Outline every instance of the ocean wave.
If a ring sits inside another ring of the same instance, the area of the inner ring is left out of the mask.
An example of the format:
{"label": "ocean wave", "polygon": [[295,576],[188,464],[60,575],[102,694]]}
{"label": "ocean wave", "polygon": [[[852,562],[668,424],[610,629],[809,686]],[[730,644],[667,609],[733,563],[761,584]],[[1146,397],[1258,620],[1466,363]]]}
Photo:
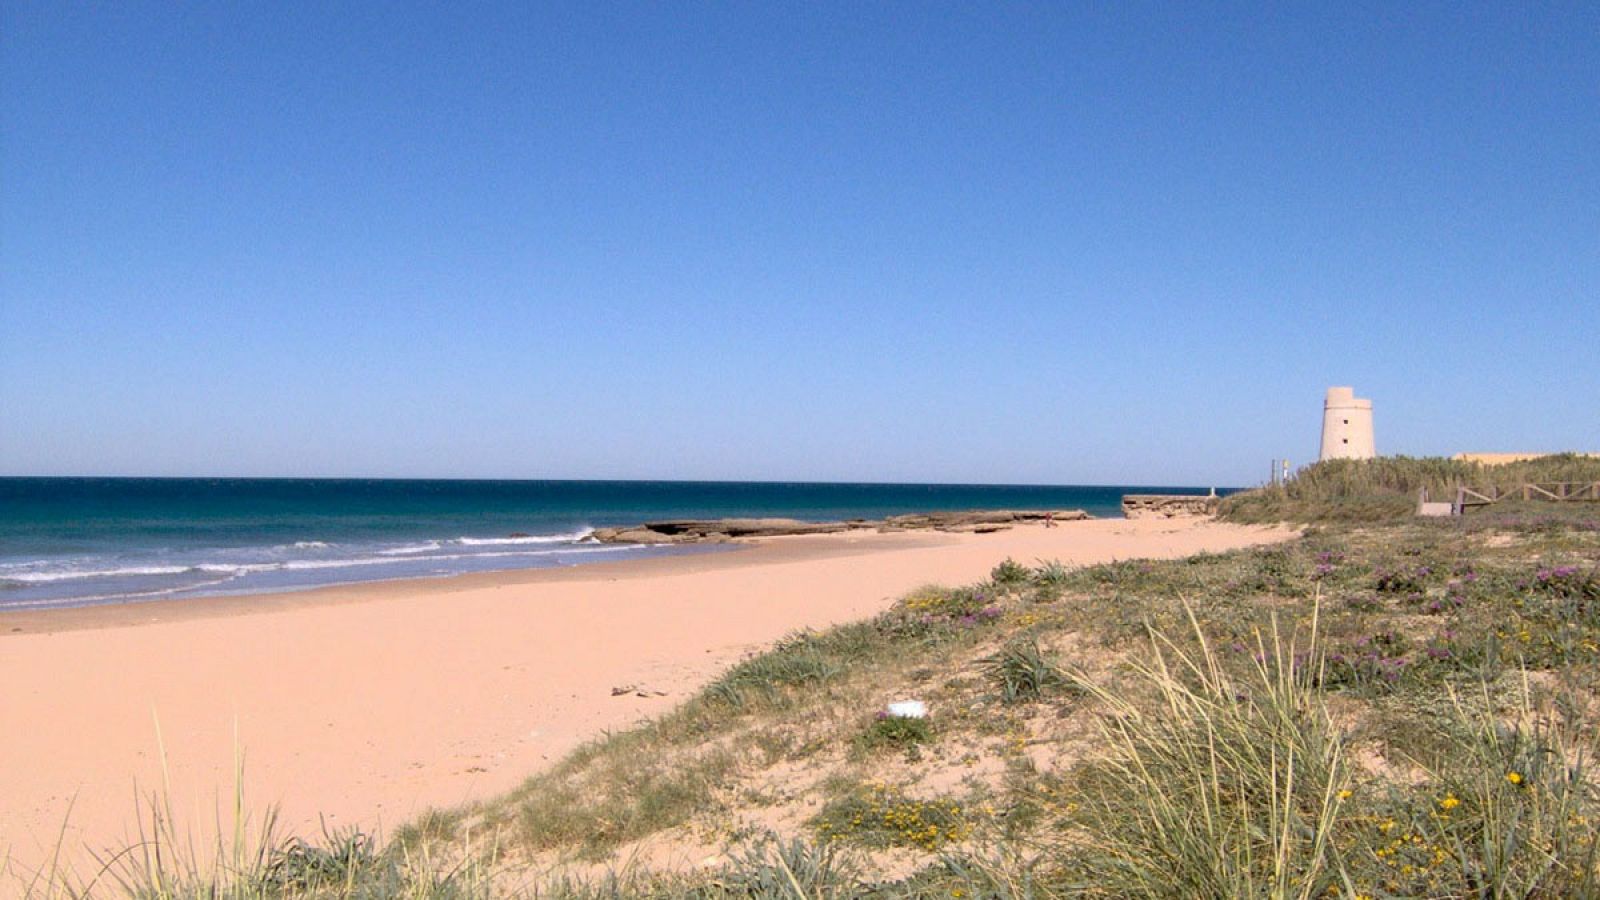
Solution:
{"label": "ocean wave", "polygon": [[[493,558],[579,556],[638,552],[641,548],[631,545],[595,545],[576,548],[495,551],[451,554],[434,557],[357,557],[335,560],[299,560],[270,564],[209,564],[185,567],[129,567],[88,571],[49,573],[26,573],[33,584],[77,578],[108,577],[133,574],[181,574],[206,572],[224,577],[147,589],[47,597],[24,600],[8,599],[0,603],[0,610],[16,610],[111,603],[148,601],[181,594],[189,594],[238,583],[239,576],[253,573],[331,569],[415,562],[442,562]],[[17,575],[0,575],[0,588],[26,588],[29,584],[19,584]],[[465,570],[432,572],[436,575],[464,574]],[[254,590],[279,590],[282,586],[265,585]],[[428,576],[407,574],[403,578]]]}
{"label": "ocean wave", "polygon": [[232,578],[222,578],[211,581],[152,590],[75,596],[66,599],[58,598],[42,598],[30,600],[8,600],[0,606],[0,611],[13,611],[31,609],[45,609],[98,604],[111,601],[122,602],[139,602],[225,585]]}
{"label": "ocean wave", "polygon": [[282,563],[208,563],[191,566],[187,571],[197,571],[228,574],[233,576],[258,572],[271,571],[281,568]]}
{"label": "ocean wave", "polygon": [[310,541],[302,541],[294,542],[290,547],[294,549],[326,549],[333,545],[326,542],[312,540]]}
{"label": "ocean wave", "polygon": [[196,567],[184,566],[136,566],[112,569],[73,570],[37,572],[11,572],[1,576],[7,581],[27,583],[45,583],[78,579],[148,575],[174,575],[192,571]]}
{"label": "ocean wave", "polygon": [[376,555],[322,559],[301,559],[262,563],[217,561],[188,565],[138,565],[115,567],[98,567],[45,571],[5,571],[0,574],[0,584],[23,585],[94,579],[169,576],[197,573],[221,574],[231,578],[263,572],[339,568],[429,562],[441,562],[493,558],[549,556],[561,553],[587,554],[635,549],[624,545],[605,546],[596,544],[579,546],[549,547],[554,541],[547,539],[536,541],[513,539],[499,542],[481,542],[473,546],[489,547],[506,544],[532,544],[547,547],[539,550],[488,550],[420,555],[445,548],[440,542],[376,551]]}
{"label": "ocean wave", "polygon": [[321,560],[296,560],[281,564],[279,568],[290,570],[320,569],[391,564],[447,562],[451,561],[517,557],[522,558],[573,554],[586,555],[598,553],[637,550],[636,546],[626,545],[586,545],[582,547],[568,547],[555,549],[486,551],[419,556],[379,556]]}
{"label": "ocean wave", "polygon": [[563,534],[547,535],[527,535],[514,537],[484,538],[460,537],[451,542],[465,546],[508,545],[531,544],[576,543],[589,539],[593,533],[593,529],[584,528],[580,530]]}
{"label": "ocean wave", "polygon": [[449,540],[432,540],[377,551],[381,556],[408,556],[431,553],[453,547],[484,547],[565,544],[579,544],[592,539],[593,530],[586,528],[578,531],[551,535],[526,535],[491,538],[461,537]]}
{"label": "ocean wave", "polygon": [[392,556],[410,555],[435,551],[442,548],[442,544],[438,541],[428,541],[421,544],[409,545],[377,551],[380,555]]}
{"label": "ocean wave", "polygon": [[395,565],[413,561],[405,558],[373,556],[318,560],[292,560],[274,566],[274,570],[287,570],[292,571],[377,565]]}

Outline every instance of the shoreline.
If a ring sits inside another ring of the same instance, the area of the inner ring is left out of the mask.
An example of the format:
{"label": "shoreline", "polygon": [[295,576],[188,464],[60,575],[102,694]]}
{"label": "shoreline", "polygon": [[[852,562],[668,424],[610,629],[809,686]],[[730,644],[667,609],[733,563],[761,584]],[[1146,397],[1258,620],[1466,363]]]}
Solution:
{"label": "shoreline", "polygon": [[[719,544],[688,545],[669,555],[586,562],[556,567],[512,568],[424,577],[404,577],[340,583],[298,589],[226,594],[207,594],[129,602],[0,611],[0,647],[8,636],[108,629],[291,611],[298,609],[361,604],[391,599],[398,593],[408,596],[446,595],[465,591],[599,580],[611,581],[708,572],[728,568],[867,553],[879,548],[839,540],[840,534],[746,538]],[[876,537],[876,532],[862,532],[849,538]],[[913,540],[896,541],[908,548],[918,546]],[[690,559],[707,565],[692,565]]]}
{"label": "shoreline", "polygon": [[514,576],[542,574],[552,576],[603,566],[632,566],[670,559],[735,552],[743,546],[708,546],[703,549],[688,547],[673,548],[675,552],[657,556],[601,560],[553,566],[507,568],[424,576],[398,576],[293,588],[279,588],[217,593],[195,593],[150,599],[115,601],[12,609],[0,608],[0,642],[9,634],[53,632],[131,626],[283,610],[306,606],[360,603],[391,595],[397,589],[410,593],[448,592],[467,588],[456,584],[524,583]]}
{"label": "shoreline", "polygon": [[287,830],[314,834],[323,815],[329,826],[392,829],[423,812],[501,794],[597,734],[664,713],[749,652],[800,628],[820,628],[873,616],[920,584],[980,581],[1001,559],[1058,559],[1074,565],[1137,557],[1173,557],[1287,539],[1293,529],[1235,526],[1212,521],[1101,519],[983,534],[904,532],[764,538],[736,551],[331,587],[295,593],[0,614],[0,683],[8,684],[7,721],[32,723],[0,744],[0,855],[20,866],[41,864],[66,822],[64,850],[102,849],[134,834],[134,798],[168,782],[174,811],[183,828],[210,828],[233,791],[235,754],[244,755],[247,806],[258,814],[275,804]]}
{"label": "shoreline", "polygon": [[[375,584],[434,581],[472,575],[494,575],[508,572],[558,570],[612,562],[636,562],[663,556],[690,555],[756,543],[766,538],[899,532],[990,533],[1028,524],[1082,521],[1093,517],[1082,509],[990,510],[939,511],[894,515],[876,519],[812,520],[781,517],[732,517],[705,519],[667,519],[617,526],[586,528],[579,532],[550,535],[512,532],[501,538],[456,538],[456,542],[490,545],[529,542],[549,545],[552,549],[523,555],[553,555],[568,551],[579,560],[542,565],[473,567],[427,574],[399,574],[302,585],[289,584],[219,590],[210,585],[113,596],[63,597],[58,600],[33,600],[9,606],[0,603],[0,635],[15,631],[46,630],[36,619],[6,627],[3,619],[34,613],[49,616],[69,609],[134,608],[152,604],[216,601],[223,598],[266,597]],[[598,556],[597,550],[637,551],[614,559]],[[136,613],[109,617],[123,625],[139,621]],[[425,561],[430,558],[393,556],[392,564]],[[426,539],[435,549],[451,539]],[[378,549],[377,554],[392,555],[397,551]],[[310,544],[319,548],[330,546],[319,541]],[[518,555],[499,552],[488,556]],[[294,569],[294,561],[282,565]],[[581,560],[592,554],[599,558]]]}

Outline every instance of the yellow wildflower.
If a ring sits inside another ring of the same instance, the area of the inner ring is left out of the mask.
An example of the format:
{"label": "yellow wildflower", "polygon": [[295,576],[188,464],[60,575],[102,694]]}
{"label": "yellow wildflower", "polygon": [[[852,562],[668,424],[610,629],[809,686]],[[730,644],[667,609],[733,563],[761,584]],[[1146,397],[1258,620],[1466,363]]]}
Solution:
{"label": "yellow wildflower", "polygon": [[1506,775],[1506,780],[1513,785],[1520,785],[1523,780],[1523,776],[1519,772],[1512,771]]}

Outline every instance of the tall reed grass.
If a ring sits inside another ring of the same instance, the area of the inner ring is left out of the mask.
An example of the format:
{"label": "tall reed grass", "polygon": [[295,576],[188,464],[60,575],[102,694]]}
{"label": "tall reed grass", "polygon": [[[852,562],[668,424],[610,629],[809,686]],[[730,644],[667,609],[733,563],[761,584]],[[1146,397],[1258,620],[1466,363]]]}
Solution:
{"label": "tall reed grass", "polygon": [[1600,482],[1600,459],[1572,454],[1557,454],[1514,463],[1492,465],[1442,458],[1381,457],[1369,460],[1330,460],[1303,467],[1282,484],[1254,489],[1227,497],[1219,504],[1218,517],[1239,522],[1291,521],[1368,522],[1402,519],[1414,511],[1419,491],[1425,487],[1435,499],[1453,498],[1456,486],[1509,488],[1528,482]]}
{"label": "tall reed grass", "polygon": [[1087,876],[1085,893],[1118,897],[1264,897],[1303,900],[1345,887],[1346,877],[1333,847],[1334,824],[1351,779],[1342,740],[1316,688],[1321,661],[1315,620],[1302,644],[1276,630],[1257,637],[1256,663],[1246,679],[1235,678],[1222,663],[1190,608],[1190,620],[1200,650],[1187,650],[1165,636],[1152,632],[1149,658],[1132,664],[1136,685],[1116,690],[1087,680],[1083,686],[1109,713],[1103,730],[1111,750],[1088,794],[1095,826],[1081,835],[1087,850],[1076,854]]}

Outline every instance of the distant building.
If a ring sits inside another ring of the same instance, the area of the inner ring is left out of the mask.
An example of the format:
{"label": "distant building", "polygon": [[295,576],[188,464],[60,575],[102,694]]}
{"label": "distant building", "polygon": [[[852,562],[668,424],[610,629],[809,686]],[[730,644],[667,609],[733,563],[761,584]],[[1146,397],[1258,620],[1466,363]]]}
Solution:
{"label": "distant building", "polygon": [[1330,387],[1326,394],[1319,461],[1334,459],[1370,459],[1376,456],[1371,400],[1356,398],[1352,387]]}
{"label": "distant building", "polygon": [[[1545,453],[1458,453],[1450,458],[1460,461],[1480,463],[1486,465],[1499,465],[1536,459],[1553,454]],[[1600,454],[1590,453],[1573,453],[1572,455],[1591,458],[1600,458]]]}

